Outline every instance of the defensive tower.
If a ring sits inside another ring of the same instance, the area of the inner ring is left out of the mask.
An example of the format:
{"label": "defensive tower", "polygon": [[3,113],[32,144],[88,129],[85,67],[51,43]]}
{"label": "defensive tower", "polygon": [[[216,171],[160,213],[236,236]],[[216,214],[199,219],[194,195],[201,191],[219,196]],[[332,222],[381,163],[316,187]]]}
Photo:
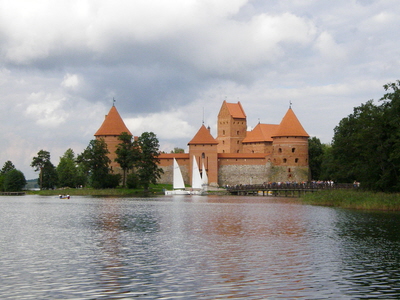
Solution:
{"label": "defensive tower", "polygon": [[115,162],[116,155],[115,151],[116,151],[117,146],[120,142],[117,137],[122,133],[125,132],[132,135],[122,119],[114,104],[108,113],[105,117],[104,121],[100,127],[94,135],[98,139],[103,139],[107,145],[108,151],[111,153],[107,154],[111,161],[110,167],[112,168],[113,172],[122,172],[121,168],[117,162]]}

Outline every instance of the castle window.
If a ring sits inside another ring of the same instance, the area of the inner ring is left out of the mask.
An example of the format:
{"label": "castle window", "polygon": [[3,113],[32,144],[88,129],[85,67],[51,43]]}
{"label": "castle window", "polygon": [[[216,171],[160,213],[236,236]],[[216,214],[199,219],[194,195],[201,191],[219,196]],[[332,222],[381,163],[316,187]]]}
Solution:
{"label": "castle window", "polygon": [[237,144],[239,144],[239,141],[237,141]]}
{"label": "castle window", "polygon": [[287,161],[287,159],[285,157],[283,160],[283,163],[286,163]]}
{"label": "castle window", "polygon": [[291,168],[288,168],[288,172],[290,173],[291,172]]}
{"label": "castle window", "polygon": [[282,153],[282,148],[280,148],[278,149],[279,153]]}
{"label": "castle window", "polygon": [[225,144],[225,141],[222,141],[222,144]]}
{"label": "castle window", "polygon": [[294,153],[295,152],[295,148],[292,148],[292,153]]}
{"label": "castle window", "polygon": [[298,160],[300,159],[296,158],[295,159],[295,163],[298,163]]}
{"label": "castle window", "polygon": [[239,153],[239,150],[237,150],[237,153]]}
{"label": "castle window", "polygon": [[239,131],[237,131],[237,135],[239,135]]}
{"label": "castle window", "polygon": [[223,130],[223,135],[225,135],[225,130]]}

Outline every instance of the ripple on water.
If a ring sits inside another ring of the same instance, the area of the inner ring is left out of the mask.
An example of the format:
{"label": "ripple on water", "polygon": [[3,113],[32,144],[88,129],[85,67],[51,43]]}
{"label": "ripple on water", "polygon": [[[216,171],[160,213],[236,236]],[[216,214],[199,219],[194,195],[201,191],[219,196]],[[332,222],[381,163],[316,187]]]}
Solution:
{"label": "ripple on water", "polygon": [[44,197],[27,196],[20,198],[0,198],[0,230],[2,234],[0,246],[0,299],[212,299],[243,298],[247,299],[280,298],[320,299],[324,298],[351,299],[371,296],[384,299],[400,297],[400,252],[399,215],[347,211],[301,205],[258,197],[202,197],[192,202],[192,198],[126,199],[109,199],[78,197],[62,202]]}

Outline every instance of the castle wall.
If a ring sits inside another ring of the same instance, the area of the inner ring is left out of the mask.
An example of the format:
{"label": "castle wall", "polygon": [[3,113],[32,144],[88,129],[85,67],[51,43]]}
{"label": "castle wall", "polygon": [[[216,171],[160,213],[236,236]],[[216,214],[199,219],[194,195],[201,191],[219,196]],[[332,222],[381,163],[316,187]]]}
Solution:
{"label": "castle wall", "polygon": [[163,184],[172,184],[173,180],[173,158],[175,157],[180,168],[184,181],[186,185],[190,185],[190,167],[189,169],[190,164],[189,153],[174,153],[168,154],[164,153],[159,155],[159,162],[160,160],[159,166],[164,172],[164,174],[161,174],[161,177],[158,181],[158,183]]}
{"label": "castle wall", "polygon": [[271,153],[272,151],[272,143],[270,142],[251,142],[249,143],[243,143],[243,153]]}

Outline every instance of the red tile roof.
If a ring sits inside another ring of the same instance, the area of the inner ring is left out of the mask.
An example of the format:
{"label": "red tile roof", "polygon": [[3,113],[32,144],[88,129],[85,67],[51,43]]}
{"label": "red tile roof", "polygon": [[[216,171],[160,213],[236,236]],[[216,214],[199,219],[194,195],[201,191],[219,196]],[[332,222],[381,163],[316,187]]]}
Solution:
{"label": "red tile roof", "polygon": [[242,107],[240,102],[236,103],[227,103],[225,100],[224,102],[226,105],[230,114],[233,118],[237,118],[244,119],[246,118],[246,115]]}
{"label": "red tile roof", "polygon": [[98,130],[94,135],[95,136],[119,135],[123,132],[127,132],[130,135],[132,135],[119,114],[115,106],[112,106],[108,114],[103,122],[101,126]]}
{"label": "red tile roof", "polygon": [[289,108],[286,114],[283,118],[277,130],[273,136],[274,137],[290,136],[309,137],[309,136],[302,126],[291,108]]}
{"label": "red tile roof", "polygon": [[272,137],[278,129],[279,125],[271,124],[261,124],[259,123],[252,131],[248,131],[245,138],[243,139],[242,143],[261,142],[271,142],[273,141]]}
{"label": "red tile roof", "polygon": [[193,144],[218,144],[218,141],[212,137],[212,136],[209,130],[203,125],[202,125],[196,134],[193,138],[188,144],[188,145]]}

